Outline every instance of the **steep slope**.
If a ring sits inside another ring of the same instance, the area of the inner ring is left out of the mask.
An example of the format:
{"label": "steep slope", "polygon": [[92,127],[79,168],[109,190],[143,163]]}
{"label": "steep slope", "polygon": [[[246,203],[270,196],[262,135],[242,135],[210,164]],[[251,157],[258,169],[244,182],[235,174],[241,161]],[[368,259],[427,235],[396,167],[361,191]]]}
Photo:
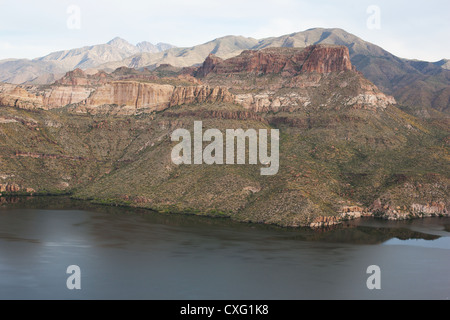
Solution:
{"label": "steep slope", "polygon": [[36,79],[40,77],[46,84],[47,79],[54,82],[54,74],[63,74],[67,70],[56,62],[52,61],[40,61],[24,59],[9,59],[7,60],[0,60],[0,81],[3,82],[18,84]]}

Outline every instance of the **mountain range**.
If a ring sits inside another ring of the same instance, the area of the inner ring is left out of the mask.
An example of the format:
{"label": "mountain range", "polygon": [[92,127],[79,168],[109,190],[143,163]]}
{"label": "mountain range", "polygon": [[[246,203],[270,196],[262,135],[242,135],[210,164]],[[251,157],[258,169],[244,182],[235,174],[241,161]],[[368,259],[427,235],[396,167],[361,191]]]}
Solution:
{"label": "mountain range", "polygon": [[141,42],[134,46],[122,38],[116,37],[105,44],[101,44],[74,49],[55,52],[42,57],[30,60],[26,59],[9,59],[0,61],[0,81],[17,84],[26,82],[40,84],[51,83],[64,75],[68,71],[78,68],[85,69],[93,68],[105,63],[118,60],[122,60],[130,56],[141,53],[156,53],[167,50],[175,46],[163,43],[159,43],[155,45],[149,42]]}
{"label": "mountain range", "polygon": [[[295,227],[301,226],[322,227],[365,215],[397,220],[431,216],[448,216],[450,204],[449,187],[449,118],[442,111],[404,107],[368,79],[350,60],[360,61],[354,50],[380,50],[377,57],[370,56],[366,70],[388,70],[394,63],[424,72],[430,68],[442,68],[433,64],[421,66],[404,60],[395,62],[388,52],[353,41],[353,51],[344,45],[321,43],[299,48],[306,41],[318,42],[312,34],[305,38],[297,34],[280,39],[276,38],[254,44],[258,49],[247,49],[223,59],[226,48],[234,50],[244,42],[257,41],[240,37],[237,45],[230,36],[219,46],[214,42],[203,45],[206,58],[196,66],[180,67],[164,64],[150,68],[120,67],[111,72],[72,70],[50,85],[27,85],[0,84],[0,202],[14,201],[14,196],[69,193],[74,197],[104,204],[141,207],[168,213],[181,213],[227,217],[235,220]],[[176,165],[171,159],[171,152],[176,143],[170,138],[175,129],[194,131],[194,122],[200,120],[206,129],[279,129],[279,171],[273,176],[260,175],[260,166],[246,164]],[[429,111],[430,118],[413,115],[419,110]],[[335,42],[339,34],[330,34],[323,41]],[[189,50],[176,48],[158,54],[183,51],[189,57]],[[134,57],[149,55],[141,52]],[[215,54],[209,52],[216,46]]]}
{"label": "mountain range", "polygon": [[31,60],[0,60],[0,81],[12,83],[23,83],[40,84],[51,83],[63,76],[64,72],[78,68],[94,72],[98,70],[112,71],[123,66],[139,69],[146,68],[153,69],[162,64],[169,64],[176,67],[186,67],[201,64],[210,53],[224,59],[239,55],[243,50],[273,47],[304,47],[316,44],[328,44],[343,45],[348,48],[353,65],[384,92],[393,95],[402,107],[410,113],[423,117],[440,117],[439,113],[433,113],[436,110],[445,114],[450,114],[450,73],[448,60],[444,59],[434,63],[400,58],[378,46],[365,41],[341,29],[314,28],[305,31],[282,36],[257,40],[240,36],[228,36],[216,39],[203,44],[187,48],[178,48],[168,44],[153,45],[147,42],[141,42],[135,46],[120,38],[116,38],[105,44],[52,53],[44,57]]}

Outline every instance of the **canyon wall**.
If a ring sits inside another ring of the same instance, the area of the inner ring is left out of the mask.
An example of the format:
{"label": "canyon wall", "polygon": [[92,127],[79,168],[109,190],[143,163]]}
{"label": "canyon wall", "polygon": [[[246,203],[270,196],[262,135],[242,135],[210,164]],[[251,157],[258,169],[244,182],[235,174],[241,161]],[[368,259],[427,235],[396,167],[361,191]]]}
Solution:
{"label": "canyon wall", "polygon": [[201,67],[195,72],[196,76],[205,77],[210,73],[219,74],[241,73],[272,74],[280,73],[288,76],[294,76],[306,72],[310,72],[327,73],[354,70],[350,60],[348,48],[343,46],[319,45],[313,45],[303,49],[295,48],[268,48],[257,51],[253,50],[245,50],[238,56],[225,60],[219,59],[213,55],[209,55]]}
{"label": "canyon wall", "polygon": [[[103,72],[90,75],[78,69],[69,72],[52,86],[43,89],[6,85],[0,85],[0,104],[27,109],[51,109],[71,105],[69,109],[78,113],[110,113],[120,115],[130,115],[138,113],[160,111],[172,106],[200,103],[233,103],[255,112],[285,111],[290,112],[325,106],[339,109],[343,107],[358,108],[383,109],[396,102],[393,98],[385,95],[374,85],[355,70],[350,61],[348,48],[344,46],[326,45],[315,45],[304,48],[268,48],[257,51],[253,50],[245,50],[238,56],[225,60],[210,54],[200,67],[182,71],[177,77],[149,78],[150,73],[141,72],[127,68],[121,68],[110,74]],[[128,75],[141,77],[145,73],[146,79],[126,79]],[[207,84],[202,84],[198,78],[202,79]],[[171,70],[169,65],[166,69]]]}

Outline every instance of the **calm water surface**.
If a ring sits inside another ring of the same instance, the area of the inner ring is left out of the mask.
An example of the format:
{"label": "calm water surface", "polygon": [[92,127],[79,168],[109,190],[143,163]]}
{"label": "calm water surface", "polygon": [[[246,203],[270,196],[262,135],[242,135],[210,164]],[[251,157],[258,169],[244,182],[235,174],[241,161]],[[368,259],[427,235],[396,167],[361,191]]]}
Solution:
{"label": "calm water surface", "polygon": [[[213,219],[189,216],[156,214],[150,211],[95,206],[82,202],[59,198],[38,198],[0,206],[0,299],[355,299],[450,299],[450,218],[431,218],[406,222],[390,222],[366,219],[325,232],[236,223],[225,219]],[[67,290],[67,266],[76,264],[81,268],[81,290]],[[368,265],[378,265],[381,269],[381,290],[369,290],[366,285]]]}

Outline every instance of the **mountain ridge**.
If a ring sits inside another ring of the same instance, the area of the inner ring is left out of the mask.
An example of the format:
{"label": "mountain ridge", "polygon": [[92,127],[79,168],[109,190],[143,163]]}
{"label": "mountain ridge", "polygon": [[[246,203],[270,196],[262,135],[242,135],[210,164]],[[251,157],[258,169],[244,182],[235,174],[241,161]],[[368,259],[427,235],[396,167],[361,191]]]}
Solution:
{"label": "mountain ridge", "polygon": [[[162,43],[155,45],[149,42],[140,42],[136,46],[119,37],[116,37],[104,44],[92,45],[66,50],[62,50],[50,53],[44,56],[32,59],[10,59],[0,60],[0,81],[18,84],[22,83],[35,81],[36,79],[43,78],[43,84],[47,83],[45,75],[53,74],[62,75],[66,72],[77,68],[86,69],[92,68],[106,62],[124,59],[134,54],[145,52],[159,52],[176,47],[170,44]],[[46,76],[50,79],[56,79],[56,76]]]}
{"label": "mountain ridge", "polygon": [[[110,56],[108,61],[95,66],[91,62],[96,60],[96,54],[92,53],[80,65],[80,59],[73,62],[67,57],[67,63],[64,68],[53,61],[48,61],[51,54],[40,58],[42,63],[37,70],[33,70],[33,62],[27,61],[8,61],[0,64],[1,76],[0,80],[17,80],[11,82],[22,83],[30,79],[35,79],[31,82],[36,84],[40,81],[48,83],[56,79],[69,69],[74,69],[74,64],[78,60],[78,67],[100,69],[111,72],[120,67],[141,68],[153,69],[162,64],[170,64],[176,67],[196,66],[201,64],[211,52],[220,58],[225,59],[239,55],[243,50],[273,47],[303,47],[316,44],[334,44],[347,46],[352,64],[384,92],[394,96],[407,112],[424,118],[435,117],[434,110],[450,115],[450,70],[446,69],[448,61],[444,59],[437,62],[429,62],[399,58],[380,47],[365,41],[358,37],[339,28],[312,28],[305,31],[293,33],[278,37],[271,37],[258,40],[239,36],[226,36],[195,46],[187,48],[170,48],[162,52],[129,52],[119,56]],[[54,73],[54,76],[43,76],[42,73]],[[154,50],[145,44],[141,43],[141,47],[148,47],[147,50]],[[30,77],[24,77],[28,73]]]}

